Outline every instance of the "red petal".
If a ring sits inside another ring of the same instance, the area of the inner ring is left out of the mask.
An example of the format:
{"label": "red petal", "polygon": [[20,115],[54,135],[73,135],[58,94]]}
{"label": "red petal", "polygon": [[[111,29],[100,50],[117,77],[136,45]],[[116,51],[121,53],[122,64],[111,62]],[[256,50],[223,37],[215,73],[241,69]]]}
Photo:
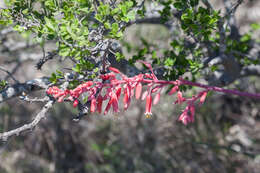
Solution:
{"label": "red petal", "polygon": [[148,91],[145,91],[142,96],[141,100],[143,100],[147,97],[148,93]]}
{"label": "red petal", "polygon": [[59,97],[58,102],[62,102],[64,100],[65,96],[66,95]]}
{"label": "red petal", "polygon": [[96,99],[95,98],[91,100],[91,105],[90,110],[92,113],[95,112],[96,106]]}
{"label": "red petal", "polygon": [[124,99],[123,100],[125,106],[128,102],[129,96],[128,94],[127,89],[128,88],[125,88],[124,91]]}
{"label": "red petal", "polygon": [[183,99],[182,92],[178,91],[177,98],[178,96],[178,103],[180,104],[186,100],[184,97]]}
{"label": "red petal", "polygon": [[109,67],[109,70],[115,73],[121,73],[119,70],[113,67]]}
{"label": "red petal", "polygon": [[77,107],[78,103],[80,102],[76,99],[73,104],[73,107]]}
{"label": "red petal", "polygon": [[147,95],[149,96],[146,97],[146,109],[145,114],[153,114],[151,112],[152,102],[152,98],[151,93]]}
{"label": "red petal", "polygon": [[141,94],[142,90],[142,84],[139,82],[136,87],[136,92],[135,93],[136,99],[140,99]]}
{"label": "red petal", "polygon": [[178,92],[179,87],[178,86],[174,86],[168,94],[171,95],[175,93],[177,90]]}
{"label": "red petal", "polygon": [[158,91],[159,87],[154,87],[156,88],[153,88],[151,92],[154,93]]}
{"label": "red petal", "polygon": [[110,99],[105,109],[104,114],[106,115],[111,107],[112,103],[111,99]]}
{"label": "red petal", "polygon": [[118,105],[118,101],[117,96],[113,91],[112,93],[111,100],[113,108],[114,113],[115,112],[119,112]]}
{"label": "red petal", "polygon": [[97,110],[100,114],[102,111],[102,105],[103,99],[101,95],[99,95],[97,99]]}
{"label": "red petal", "polygon": [[124,95],[125,93],[124,97],[123,102],[124,100],[124,108],[125,110],[129,107],[131,100],[131,96],[130,98],[131,94],[131,86],[129,85],[127,85],[124,90]]}
{"label": "red petal", "polygon": [[160,98],[160,92],[158,92],[155,96],[153,102],[154,106],[155,105],[159,102]]}
{"label": "red petal", "polygon": [[205,101],[207,94],[207,92],[203,92],[202,96],[200,98],[200,104],[203,104]]}
{"label": "red petal", "polygon": [[193,106],[192,104],[189,109],[191,114],[190,116],[191,120],[191,122],[194,122],[195,108],[194,104]]}
{"label": "red petal", "polygon": [[116,91],[117,100],[118,98],[119,100],[121,93],[121,85]]}
{"label": "red petal", "polygon": [[145,65],[145,66],[149,68],[152,74],[151,76],[154,80],[158,80],[153,71],[151,64],[147,62],[140,60],[138,61],[142,63]]}

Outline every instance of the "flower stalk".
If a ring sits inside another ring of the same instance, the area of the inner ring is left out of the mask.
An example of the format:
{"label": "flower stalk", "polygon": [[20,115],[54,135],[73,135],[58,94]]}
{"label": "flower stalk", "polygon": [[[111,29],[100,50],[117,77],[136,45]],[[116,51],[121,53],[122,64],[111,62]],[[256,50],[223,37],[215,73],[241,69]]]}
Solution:
{"label": "flower stalk", "polygon": [[[256,94],[221,88],[219,87],[209,86],[204,84],[188,81],[181,78],[175,81],[158,80],[154,73],[150,64],[145,62],[142,62],[150,69],[151,73],[141,74],[137,75],[133,77],[128,77],[123,74],[117,69],[113,67],[109,67],[110,73],[100,75],[99,78],[101,78],[104,82],[94,81],[88,81],[79,85],[73,90],[62,90],[56,86],[51,87],[47,89],[46,93],[52,96],[60,102],[62,102],[66,98],[72,102],[74,107],[77,107],[79,104],[79,97],[84,93],[88,93],[88,101],[91,101],[90,110],[92,112],[96,112],[101,113],[103,101],[109,100],[104,111],[106,115],[112,106],[114,112],[119,112],[119,100],[121,95],[125,95],[123,97],[124,108],[126,111],[129,107],[133,96],[137,99],[146,100],[146,106],[145,113],[146,117],[150,117],[152,114],[152,103],[156,104],[159,102],[162,89],[171,85],[175,85],[168,94],[172,95],[177,92],[177,100],[173,103],[178,104],[187,103],[186,107],[180,116],[178,120],[185,124],[194,122],[195,108],[195,102],[199,100],[199,105],[203,104],[209,91],[221,92],[222,93],[248,97],[260,99],[260,94],[258,93]],[[185,98],[179,88],[180,85],[185,85],[197,87],[204,89],[196,95],[189,98]],[[104,89],[107,93],[102,97],[101,94]],[[147,84],[147,90],[143,89],[143,84]],[[116,74],[121,76],[121,80],[116,78]],[[121,94],[121,90],[123,91]],[[153,99],[153,95],[155,95]]]}

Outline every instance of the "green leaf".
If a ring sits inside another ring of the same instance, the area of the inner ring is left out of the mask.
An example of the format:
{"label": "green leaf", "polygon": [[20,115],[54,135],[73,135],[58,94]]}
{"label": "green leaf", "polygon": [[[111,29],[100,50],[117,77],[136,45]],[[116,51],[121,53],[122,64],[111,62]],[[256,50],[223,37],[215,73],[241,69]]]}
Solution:
{"label": "green leaf", "polygon": [[123,5],[119,6],[119,7],[123,15],[126,15],[127,13],[127,6],[126,5]]}
{"label": "green leaf", "polygon": [[251,35],[247,34],[246,34],[244,35],[240,38],[241,43],[242,42],[246,42],[250,40],[251,39]]}
{"label": "green leaf", "polygon": [[183,8],[184,7],[182,3],[183,2],[175,2],[173,5],[175,8],[179,10]]}
{"label": "green leaf", "polygon": [[70,53],[70,48],[66,47],[62,48],[60,48],[59,53],[60,56],[65,57],[69,55]]}
{"label": "green leaf", "polygon": [[83,99],[83,103],[85,104],[88,100],[88,96],[85,96]]}
{"label": "green leaf", "polygon": [[109,22],[105,22],[104,25],[105,28],[107,29],[111,29],[111,26]]}
{"label": "green leaf", "polygon": [[52,73],[50,79],[49,77],[49,81],[53,82],[51,83],[56,83],[57,81],[57,77],[55,73]]}
{"label": "green leaf", "polygon": [[125,58],[126,57],[122,56],[124,55],[118,52],[116,52],[115,56],[116,54],[116,60],[119,61]]}
{"label": "green leaf", "polygon": [[210,68],[213,73],[215,71],[218,70],[218,66],[214,65],[213,64]]}
{"label": "green leaf", "polygon": [[114,23],[112,24],[112,28],[111,32],[114,34],[116,34],[118,31],[119,27],[118,23]]}
{"label": "green leaf", "polygon": [[165,66],[171,67],[175,64],[176,60],[176,58],[172,59],[173,58],[167,58],[164,63]]}
{"label": "green leaf", "polygon": [[254,23],[250,25],[253,30],[259,30],[260,28],[260,23]]}
{"label": "green leaf", "polygon": [[134,20],[135,18],[136,13],[135,10],[131,10],[133,11],[128,12],[127,17],[129,20]]}
{"label": "green leaf", "polygon": [[190,5],[193,7],[197,6],[199,2],[199,0],[190,0]]}
{"label": "green leaf", "polygon": [[52,20],[46,17],[44,17],[46,25],[50,30],[54,32],[55,30],[55,25]]}
{"label": "green leaf", "polygon": [[132,7],[133,6],[133,2],[131,1],[126,1],[125,3],[128,9]]}
{"label": "green leaf", "polygon": [[77,65],[71,69],[74,71],[80,73],[81,72],[81,68],[79,64],[75,64]]}
{"label": "green leaf", "polygon": [[28,14],[28,9],[25,9],[21,12],[24,14]]}
{"label": "green leaf", "polygon": [[101,14],[96,14],[95,17],[99,22],[102,22],[103,20],[103,18]]}

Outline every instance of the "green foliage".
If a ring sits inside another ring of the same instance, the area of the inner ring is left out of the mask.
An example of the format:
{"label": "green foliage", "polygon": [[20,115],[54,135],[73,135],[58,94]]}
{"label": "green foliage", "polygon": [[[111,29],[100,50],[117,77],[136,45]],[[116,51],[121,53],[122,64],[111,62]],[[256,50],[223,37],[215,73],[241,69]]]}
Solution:
{"label": "green foliage", "polygon": [[7,86],[8,82],[5,80],[0,80],[0,90],[2,90]]}
{"label": "green foliage", "polygon": [[[58,55],[64,59],[68,58],[73,59],[75,63],[70,70],[83,75],[90,74],[95,68],[96,72],[92,73],[88,78],[94,78],[99,71],[105,70],[96,65],[101,62],[104,55],[101,51],[110,51],[102,48],[104,41],[108,40],[112,41],[116,40],[120,40],[129,52],[133,52],[133,56],[129,57],[119,52],[114,52],[117,60],[127,59],[133,66],[139,60],[152,61],[153,66],[159,66],[164,68],[164,78],[169,80],[176,79],[185,73],[190,72],[193,81],[198,76],[205,67],[202,62],[204,58],[214,51],[216,55],[220,52],[221,34],[226,36],[225,41],[226,46],[225,53],[234,55],[242,66],[253,64],[259,64],[259,60],[244,56],[251,50],[252,33],[260,28],[259,24],[255,23],[251,24],[251,30],[237,39],[232,38],[229,34],[231,32],[229,27],[224,28],[224,33],[221,28],[227,17],[220,15],[220,12],[203,5],[203,1],[195,0],[162,0],[142,2],[130,0],[108,2],[104,1],[76,0],[66,0],[62,1],[52,0],[36,0],[32,1],[22,0],[10,0],[6,3],[9,8],[0,10],[0,24],[5,25],[13,24],[15,30],[21,33],[28,33],[35,37],[34,39],[43,47],[45,41],[52,40],[56,42]],[[128,24],[134,23],[136,18],[139,20],[146,17],[147,7],[148,3],[153,3],[161,7],[159,11],[160,17],[160,23],[167,26],[173,20],[178,22],[175,30],[176,34],[168,40],[168,44],[166,48],[158,51],[158,45],[151,44],[146,38],[140,37],[142,45],[136,48],[122,39]],[[51,77],[52,82],[56,83],[59,78],[54,72]],[[209,67],[212,72],[218,70],[218,66]],[[193,41],[186,39],[191,37]],[[206,47],[209,51],[204,51]],[[93,58],[93,62],[88,60]]]}
{"label": "green foliage", "polygon": [[60,70],[56,70],[56,73],[52,73],[50,78],[49,79],[52,83],[56,84],[57,83],[59,79],[63,79],[64,77],[63,71],[62,73]]}

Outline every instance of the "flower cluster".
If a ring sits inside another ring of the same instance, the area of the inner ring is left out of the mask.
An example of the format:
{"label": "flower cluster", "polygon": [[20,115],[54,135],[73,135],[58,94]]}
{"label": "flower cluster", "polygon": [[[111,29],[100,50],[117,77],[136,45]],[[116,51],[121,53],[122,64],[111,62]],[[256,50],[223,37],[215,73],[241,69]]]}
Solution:
{"label": "flower cluster", "polygon": [[[181,104],[184,102],[188,103],[186,107],[180,116],[178,120],[185,124],[185,125],[189,123],[194,122],[195,108],[195,103],[198,99],[200,105],[203,104],[206,98],[208,91],[214,91],[234,94],[238,95],[245,96],[260,98],[260,94],[255,94],[245,93],[234,90],[229,90],[216,87],[213,87],[180,79],[175,81],[170,81],[158,80],[154,73],[150,64],[143,62],[146,66],[150,69],[151,73],[140,74],[133,77],[128,77],[121,73],[118,69],[109,66],[110,73],[104,74],[99,76],[102,80],[102,82],[98,82],[88,81],[79,85],[73,90],[65,89],[67,90],[62,90],[55,86],[51,87],[46,90],[47,94],[53,96],[58,102],[62,102],[65,98],[73,103],[73,107],[77,107],[79,103],[79,98],[82,93],[88,93],[88,100],[91,104],[90,105],[90,110],[92,113],[97,111],[98,113],[102,113],[102,105],[106,99],[108,101],[104,110],[104,114],[107,114],[110,109],[112,108],[114,112],[119,112],[119,100],[121,95],[123,95],[123,99],[124,109],[127,110],[130,104],[133,97],[137,99],[146,100],[146,104],[145,113],[146,117],[150,117],[152,114],[152,104],[156,104],[159,102],[161,93],[164,87],[171,85],[174,85],[168,94],[172,95],[177,92],[177,99],[173,104]],[[185,98],[180,90],[180,85],[185,85],[196,86],[205,89],[196,95],[189,98]],[[145,84],[147,85],[146,90],[143,91],[143,86]],[[119,79],[115,76],[120,76],[120,79]]]}

